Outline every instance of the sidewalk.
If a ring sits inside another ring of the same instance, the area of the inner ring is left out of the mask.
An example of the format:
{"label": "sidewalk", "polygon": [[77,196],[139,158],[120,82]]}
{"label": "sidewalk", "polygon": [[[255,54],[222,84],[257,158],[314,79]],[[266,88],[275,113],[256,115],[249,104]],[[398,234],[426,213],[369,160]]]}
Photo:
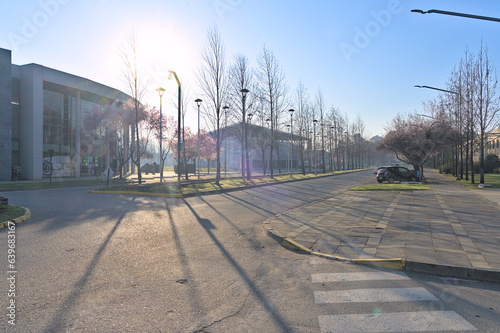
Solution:
{"label": "sidewalk", "polygon": [[362,263],[449,276],[494,281],[500,282],[500,192],[496,190],[483,190],[471,191],[433,171],[426,171],[432,191],[401,192],[393,191],[348,191],[340,190],[333,193],[331,198],[304,206],[274,217],[263,224],[266,232],[285,246],[323,256]]}

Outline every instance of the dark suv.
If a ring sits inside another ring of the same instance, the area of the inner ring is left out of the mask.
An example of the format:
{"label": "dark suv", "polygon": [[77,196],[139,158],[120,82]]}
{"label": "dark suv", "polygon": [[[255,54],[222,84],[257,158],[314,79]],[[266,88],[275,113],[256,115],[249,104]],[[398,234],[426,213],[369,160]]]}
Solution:
{"label": "dark suv", "polygon": [[416,181],[417,179],[413,170],[409,170],[409,169],[403,166],[385,166],[379,168],[377,174],[377,179],[378,183],[383,183],[381,182],[386,181],[389,183],[394,183],[394,181]]}

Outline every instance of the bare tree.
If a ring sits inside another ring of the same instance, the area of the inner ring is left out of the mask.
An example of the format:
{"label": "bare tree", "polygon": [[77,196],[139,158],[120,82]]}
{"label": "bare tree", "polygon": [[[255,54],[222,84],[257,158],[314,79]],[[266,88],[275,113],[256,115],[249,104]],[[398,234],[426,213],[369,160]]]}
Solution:
{"label": "bare tree", "polygon": [[320,126],[321,145],[321,149],[322,165],[323,173],[326,173],[325,156],[325,152],[324,131],[324,127],[325,104],[323,95],[321,89],[319,89],[316,96],[316,106],[317,112],[319,119],[318,119]]}
{"label": "bare tree", "polygon": [[141,153],[140,155],[141,148],[139,132],[140,112],[141,99],[143,98],[147,84],[140,81],[139,70],[137,60],[137,43],[138,39],[134,31],[127,38],[126,42],[119,51],[119,54],[123,62],[122,79],[128,87],[130,93],[133,98],[134,111],[135,113],[134,136],[133,141],[135,141],[135,149],[131,151],[132,155],[134,150],[138,152],[131,157],[134,164],[137,166],[138,178],[139,183],[142,182],[142,178],[140,166]]}
{"label": "bare tree", "polygon": [[222,39],[216,26],[211,26],[207,32],[207,43],[201,53],[202,59],[202,63],[197,75],[198,83],[205,96],[204,100],[208,100],[208,104],[204,104],[204,108],[208,110],[215,117],[216,147],[216,158],[217,162],[216,173],[216,180],[215,182],[218,186],[221,176],[221,163],[220,159],[221,145],[220,127],[222,107],[227,96],[228,86],[228,76],[225,59],[225,50]]}
{"label": "bare tree", "polygon": [[490,60],[487,48],[484,48],[481,42],[481,48],[478,53],[475,67],[476,83],[476,99],[475,103],[476,107],[476,119],[479,129],[480,163],[480,183],[484,185],[484,173],[485,149],[487,142],[487,133],[498,123],[500,108],[499,100],[496,94],[498,80],[497,80],[495,70]]}
{"label": "bare tree", "polygon": [[[241,124],[239,136],[241,145],[241,167],[242,177],[245,177],[245,168],[247,179],[250,179],[251,175],[249,153],[248,130],[243,132],[243,127],[247,120],[247,115],[253,114],[258,110],[254,110],[254,102],[258,97],[258,92],[254,81],[255,74],[252,68],[250,67],[248,58],[241,54],[237,54],[234,58],[234,62],[230,69],[230,83],[229,94],[231,102],[230,104],[233,106],[233,114]],[[250,90],[245,100],[246,106],[244,111],[242,107],[242,89]]]}
{"label": "bare tree", "polygon": [[[263,47],[258,58],[259,71],[258,73],[260,85],[260,94],[265,100],[268,105],[269,116],[271,128],[270,164],[270,175],[272,179],[274,176],[274,170],[273,155],[274,149],[278,147],[275,135],[275,131],[278,127],[279,123],[279,118],[286,108],[284,106],[287,89],[284,73],[273,53],[264,46]],[[278,160],[279,162],[279,149],[277,149]]]}
{"label": "bare tree", "polygon": [[308,97],[307,89],[300,81],[296,90],[295,95],[295,109],[296,127],[298,131],[299,136],[299,150],[301,162],[301,169],[304,176],[305,174],[305,148],[311,145],[305,141],[305,134],[309,130],[308,123],[310,121],[310,117],[308,113],[309,95]]}

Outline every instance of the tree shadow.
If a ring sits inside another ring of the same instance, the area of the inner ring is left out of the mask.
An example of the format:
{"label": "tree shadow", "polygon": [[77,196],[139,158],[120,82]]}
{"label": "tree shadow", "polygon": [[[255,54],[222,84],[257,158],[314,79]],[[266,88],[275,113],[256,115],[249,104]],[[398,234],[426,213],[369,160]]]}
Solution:
{"label": "tree shadow", "polygon": [[56,314],[51,323],[45,331],[50,332],[54,332],[58,331],[65,326],[68,313],[72,310],[86,285],[90,277],[93,273],[105,250],[108,244],[126,215],[125,211],[118,219],[113,227],[106,237],[101,245],[92,258],[83,275],[74,285],[71,293],[60,306],[60,310]]}
{"label": "tree shadow", "polygon": [[205,230],[207,234],[222,253],[228,262],[230,263],[246,284],[254,296],[271,316],[275,323],[279,326],[282,331],[287,332],[292,330],[285,321],[269,302],[259,289],[255,285],[252,280],[244,270],[216,237],[212,231],[216,228],[212,222],[208,219],[201,217],[185,199],[183,199],[186,206]]}

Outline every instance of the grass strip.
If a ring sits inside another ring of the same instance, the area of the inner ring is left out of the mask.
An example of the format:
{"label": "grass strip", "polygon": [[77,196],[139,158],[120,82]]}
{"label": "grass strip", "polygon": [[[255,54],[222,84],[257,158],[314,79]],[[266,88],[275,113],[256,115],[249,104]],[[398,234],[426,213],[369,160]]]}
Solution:
{"label": "grass strip", "polygon": [[25,213],[25,208],[12,205],[7,205],[7,210],[6,212],[0,213],[0,223],[2,222],[11,220],[24,215]]}
{"label": "grass strip", "polygon": [[187,182],[181,182],[180,190],[175,182],[166,183],[160,184],[126,184],[102,188],[92,191],[92,193],[110,193],[114,192],[121,193],[125,192],[141,194],[162,194],[165,196],[185,196],[237,189],[248,188],[261,185],[274,184],[328,176],[336,174],[358,171],[360,170],[350,170],[352,171],[338,172],[339,171],[315,174],[313,173],[294,173],[292,178],[289,174],[283,174],[275,175],[273,179],[269,176],[257,176],[245,181],[240,177],[221,179],[217,185],[214,180]]}

